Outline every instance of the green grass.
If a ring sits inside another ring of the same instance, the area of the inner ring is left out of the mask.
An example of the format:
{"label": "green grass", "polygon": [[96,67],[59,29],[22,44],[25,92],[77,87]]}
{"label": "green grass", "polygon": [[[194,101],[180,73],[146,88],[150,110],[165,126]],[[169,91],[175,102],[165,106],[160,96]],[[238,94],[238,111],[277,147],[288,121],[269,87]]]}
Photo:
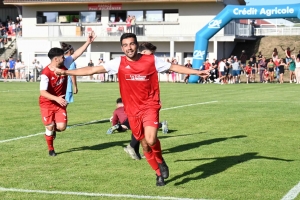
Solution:
{"label": "green grass", "polygon": [[[168,120],[170,133],[166,135],[158,133],[162,145],[164,157],[170,169],[170,176],[165,187],[155,187],[155,174],[145,160],[137,161],[131,160],[122,148],[130,142],[130,132],[107,135],[106,131],[110,126],[110,122],[102,122],[73,127],[57,135],[55,146],[58,156],[49,158],[46,144],[42,135],[6,142],[1,141],[43,132],[44,128],[41,119],[38,105],[39,83],[0,83],[0,187],[33,190],[111,194],[126,194],[152,196],[163,196],[184,198],[227,199],[280,199],[299,182],[300,148],[299,120],[300,116],[299,85],[293,84],[260,84],[210,85],[161,83],[161,91],[162,109],[204,102],[212,103],[187,106],[160,111],[160,120]],[[115,100],[119,96],[118,85],[114,83],[79,83],[79,92],[75,97],[75,102],[68,107],[69,126],[109,118],[115,107]],[[0,199],[59,199],[63,200],[92,199],[134,199],[131,197],[95,197],[55,194],[28,193],[8,191],[4,192],[0,191]]]}

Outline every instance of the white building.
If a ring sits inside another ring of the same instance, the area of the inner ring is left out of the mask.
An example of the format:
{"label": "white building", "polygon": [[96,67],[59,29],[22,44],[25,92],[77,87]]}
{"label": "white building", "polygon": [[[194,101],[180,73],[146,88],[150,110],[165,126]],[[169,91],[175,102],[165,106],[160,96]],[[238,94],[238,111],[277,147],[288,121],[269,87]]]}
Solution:
{"label": "white building", "polygon": [[[100,57],[107,60],[122,54],[119,41],[122,30],[126,31],[126,25],[125,20],[128,15],[133,15],[137,18],[135,32],[138,36],[138,42],[147,41],[151,42],[157,46],[157,56],[168,57],[176,57],[181,64],[184,64],[187,58],[192,58],[196,31],[198,31],[211,20],[228,4],[245,5],[245,0],[150,0],[107,0],[103,1],[87,0],[77,0],[73,1],[63,0],[4,0],[4,5],[14,5],[21,6],[21,14],[23,18],[22,37],[17,37],[18,52],[22,52],[22,59],[28,64],[35,58],[41,61],[43,65],[47,65],[49,61],[47,53],[51,47],[60,47],[60,42],[65,42],[72,45],[75,49],[81,46],[86,40],[86,33],[90,30],[94,30],[97,35],[96,40],[76,62],[78,67],[85,66],[91,58],[96,65]],[[209,59],[218,58],[229,55],[234,47],[237,40],[245,38],[242,34],[238,35],[235,23],[230,23],[223,29],[218,32],[209,42],[208,55]]]}

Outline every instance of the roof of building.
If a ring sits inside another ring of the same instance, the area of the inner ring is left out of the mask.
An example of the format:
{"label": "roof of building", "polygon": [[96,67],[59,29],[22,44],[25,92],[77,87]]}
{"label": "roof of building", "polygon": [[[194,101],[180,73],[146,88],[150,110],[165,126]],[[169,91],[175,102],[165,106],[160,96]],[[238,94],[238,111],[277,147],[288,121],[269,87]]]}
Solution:
{"label": "roof of building", "polygon": [[[102,4],[121,3],[167,3],[171,3],[190,2],[204,2],[202,3],[210,2],[219,3],[224,1],[222,0],[150,0],[152,1],[146,0],[3,0],[4,5],[5,4],[24,5],[39,5],[44,4],[42,5],[51,4],[67,4],[71,3],[78,4]],[[246,2],[243,0],[238,0],[238,2]]]}

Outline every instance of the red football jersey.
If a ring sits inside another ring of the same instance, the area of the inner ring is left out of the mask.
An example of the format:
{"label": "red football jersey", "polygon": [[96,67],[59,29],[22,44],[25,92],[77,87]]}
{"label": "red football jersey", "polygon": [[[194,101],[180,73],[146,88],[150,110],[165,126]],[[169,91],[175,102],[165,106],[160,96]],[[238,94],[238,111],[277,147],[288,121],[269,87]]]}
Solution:
{"label": "red football jersey", "polygon": [[[59,96],[67,94],[66,93],[68,76],[56,76],[53,71],[50,70],[48,66],[42,70],[41,75],[40,90],[45,90],[51,94],[55,96]],[[50,100],[40,95],[39,100],[40,107],[46,108],[50,109],[55,108],[56,106],[63,107],[55,101]],[[68,69],[64,66],[60,69],[66,70]]]}
{"label": "red football jersey", "polygon": [[139,115],[145,111],[150,108],[156,109],[160,109],[160,94],[159,87],[158,76],[157,72],[163,72],[169,69],[171,65],[171,63],[162,60],[158,58],[153,55],[141,55],[139,60],[135,61],[131,61],[127,60],[125,56],[118,57],[108,62],[103,65],[106,70],[109,74],[118,74],[119,84],[121,96],[124,106],[126,114],[130,117]]}

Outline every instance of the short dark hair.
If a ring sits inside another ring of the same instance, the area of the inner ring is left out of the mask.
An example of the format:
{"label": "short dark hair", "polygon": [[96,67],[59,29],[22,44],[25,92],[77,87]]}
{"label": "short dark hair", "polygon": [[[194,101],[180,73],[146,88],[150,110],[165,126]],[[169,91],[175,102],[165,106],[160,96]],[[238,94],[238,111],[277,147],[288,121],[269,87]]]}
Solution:
{"label": "short dark hair", "polygon": [[73,49],[72,45],[68,44],[63,42],[61,45],[61,47],[63,50],[65,54],[71,50]]}
{"label": "short dark hair", "polygon": [[156,50],[158,48],[151,43],[147,42],[143,42],[141,43],[140,43],[138,48],[139,52],[142,52],[144,50],[148,50],[152,52],[153,54]]}
{"label": "short dark hair", "polygon": [[64,55],[64,53],[63,49],[55,47],[56,48],[51,48],[48,53],[48,56],[50,59],[51,60],[55,57]]}
{"label": "short dark hair", "polygon": [[117,104],[122,103],[122,99],[120,98],[119,97],[116,101]]}
{"label": "short dark hair", "polygon": [[122,33],[122,37],[121,35],[120,42],[122,46],[122,43],[123,39],[132,38],[134,38],[134,42],[137,44],[138,44],[136,35],[132,33],[124,33],[123,35]]}

